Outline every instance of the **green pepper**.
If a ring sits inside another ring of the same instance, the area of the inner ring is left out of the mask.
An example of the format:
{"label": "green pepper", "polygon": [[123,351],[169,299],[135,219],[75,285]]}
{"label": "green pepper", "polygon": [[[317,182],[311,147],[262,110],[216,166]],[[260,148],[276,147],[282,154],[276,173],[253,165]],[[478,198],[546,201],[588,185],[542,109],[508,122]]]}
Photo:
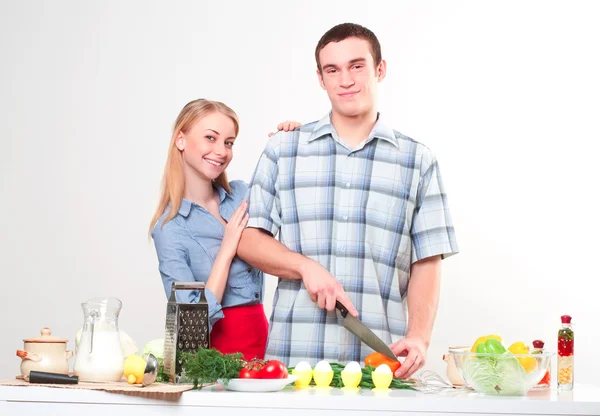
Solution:
{"label": "green pepper", "polygon": [[495,339],[491,338],[483,342],[478,345],[477,344],[476,353],[497,354],[503,354],[506,352],[506,348],[502,344],[502,343]]}

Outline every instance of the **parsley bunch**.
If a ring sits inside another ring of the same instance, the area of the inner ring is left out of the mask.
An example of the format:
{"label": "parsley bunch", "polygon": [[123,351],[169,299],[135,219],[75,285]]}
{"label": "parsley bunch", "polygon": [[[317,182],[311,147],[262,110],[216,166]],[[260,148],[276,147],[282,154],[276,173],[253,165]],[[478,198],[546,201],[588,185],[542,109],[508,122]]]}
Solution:
{"label": "parsley bunch", "polygon": [[232,378],[237,378],[244,364],[241,353],[229,354],[223,354],[212,347],[211,349],[201,349],[193,353],[181,353],[182,367],[185,373],[185,376],[193,382],[195,388],[201,388],[205,385],[214,383],[219,379],[223,379],[226,384]]}

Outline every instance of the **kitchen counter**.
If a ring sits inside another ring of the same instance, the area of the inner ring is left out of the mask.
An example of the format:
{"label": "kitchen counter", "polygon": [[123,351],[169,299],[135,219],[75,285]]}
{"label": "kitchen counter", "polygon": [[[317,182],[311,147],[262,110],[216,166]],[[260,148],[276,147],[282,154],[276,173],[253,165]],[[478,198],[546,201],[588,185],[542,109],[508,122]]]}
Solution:
{"label": "kitchen counter", "polygon": [[354,415],[381,414],[431,416],[533,415],[600,415],[600,387],[591,385],[576,385],[574,391],[558,393],[555,389],[537,390],[521,397],[499,396],[491,397],[467,391],[453,390],[432,394],[403,390],[392,390],[380,392],[369,390],[362,390],[355,392],[329,388],[294,389],[291,385],[277,393],[244,393],[225,391],[219,386],[211,386],[198,391],[188,391],[167,400],[100,391],[30,386],[26,387],[10,386],[0,386],[0,414],[13,416],[38,414],[67,416],[126,415],[199,415],[206,414],[246,416],[305,415],[308,409],[311,415]]}

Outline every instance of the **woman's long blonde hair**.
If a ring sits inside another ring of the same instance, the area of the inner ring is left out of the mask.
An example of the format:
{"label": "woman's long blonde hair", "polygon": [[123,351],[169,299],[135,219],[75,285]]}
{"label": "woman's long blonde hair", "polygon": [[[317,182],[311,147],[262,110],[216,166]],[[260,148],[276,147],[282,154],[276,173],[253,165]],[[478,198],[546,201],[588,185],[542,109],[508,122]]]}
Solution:
{"label": "woman's long blonde hair", "polygon": [[[229,107],[221,102],[202,99],[197,99],[186,104],[178,116],[174,125],[167,159],[164,171],[161,188],[161,194],[158,206],[151,222],[149,232],[151,233],[158,220],[163,214],[169,204],[171,205],[168,213],[164,219],[163,224],[174,218],[178,212],[184,195],[185,183],[182,152],[177,147],[175,143],[180,132],[186,134],[195,124],[198,121],[204,117],[215,112],[219,112],[229,117],[234,122],[235,136],[237,137],[239,130],[239,120],[237,114]],[[231,192],[226,173],[224,172],[214,180],[229,193]]]}

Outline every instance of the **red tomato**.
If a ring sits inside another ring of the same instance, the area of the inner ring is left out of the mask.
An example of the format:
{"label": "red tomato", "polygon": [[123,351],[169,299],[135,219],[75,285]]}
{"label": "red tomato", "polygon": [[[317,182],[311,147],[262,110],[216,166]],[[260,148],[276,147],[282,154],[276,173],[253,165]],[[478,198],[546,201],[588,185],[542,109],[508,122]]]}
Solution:
{"label": "red tomato", "polygon": [[258,371],[258,378],[267,379],[282,379],[288,377],[288,371],[286,366],[282,362],[275,360],[270,360]]}
{"label": "red tomato", "polygon": [[258,371],[254,369],[252,369],[242,368],[240,371],[239,378],[258,378]]}

